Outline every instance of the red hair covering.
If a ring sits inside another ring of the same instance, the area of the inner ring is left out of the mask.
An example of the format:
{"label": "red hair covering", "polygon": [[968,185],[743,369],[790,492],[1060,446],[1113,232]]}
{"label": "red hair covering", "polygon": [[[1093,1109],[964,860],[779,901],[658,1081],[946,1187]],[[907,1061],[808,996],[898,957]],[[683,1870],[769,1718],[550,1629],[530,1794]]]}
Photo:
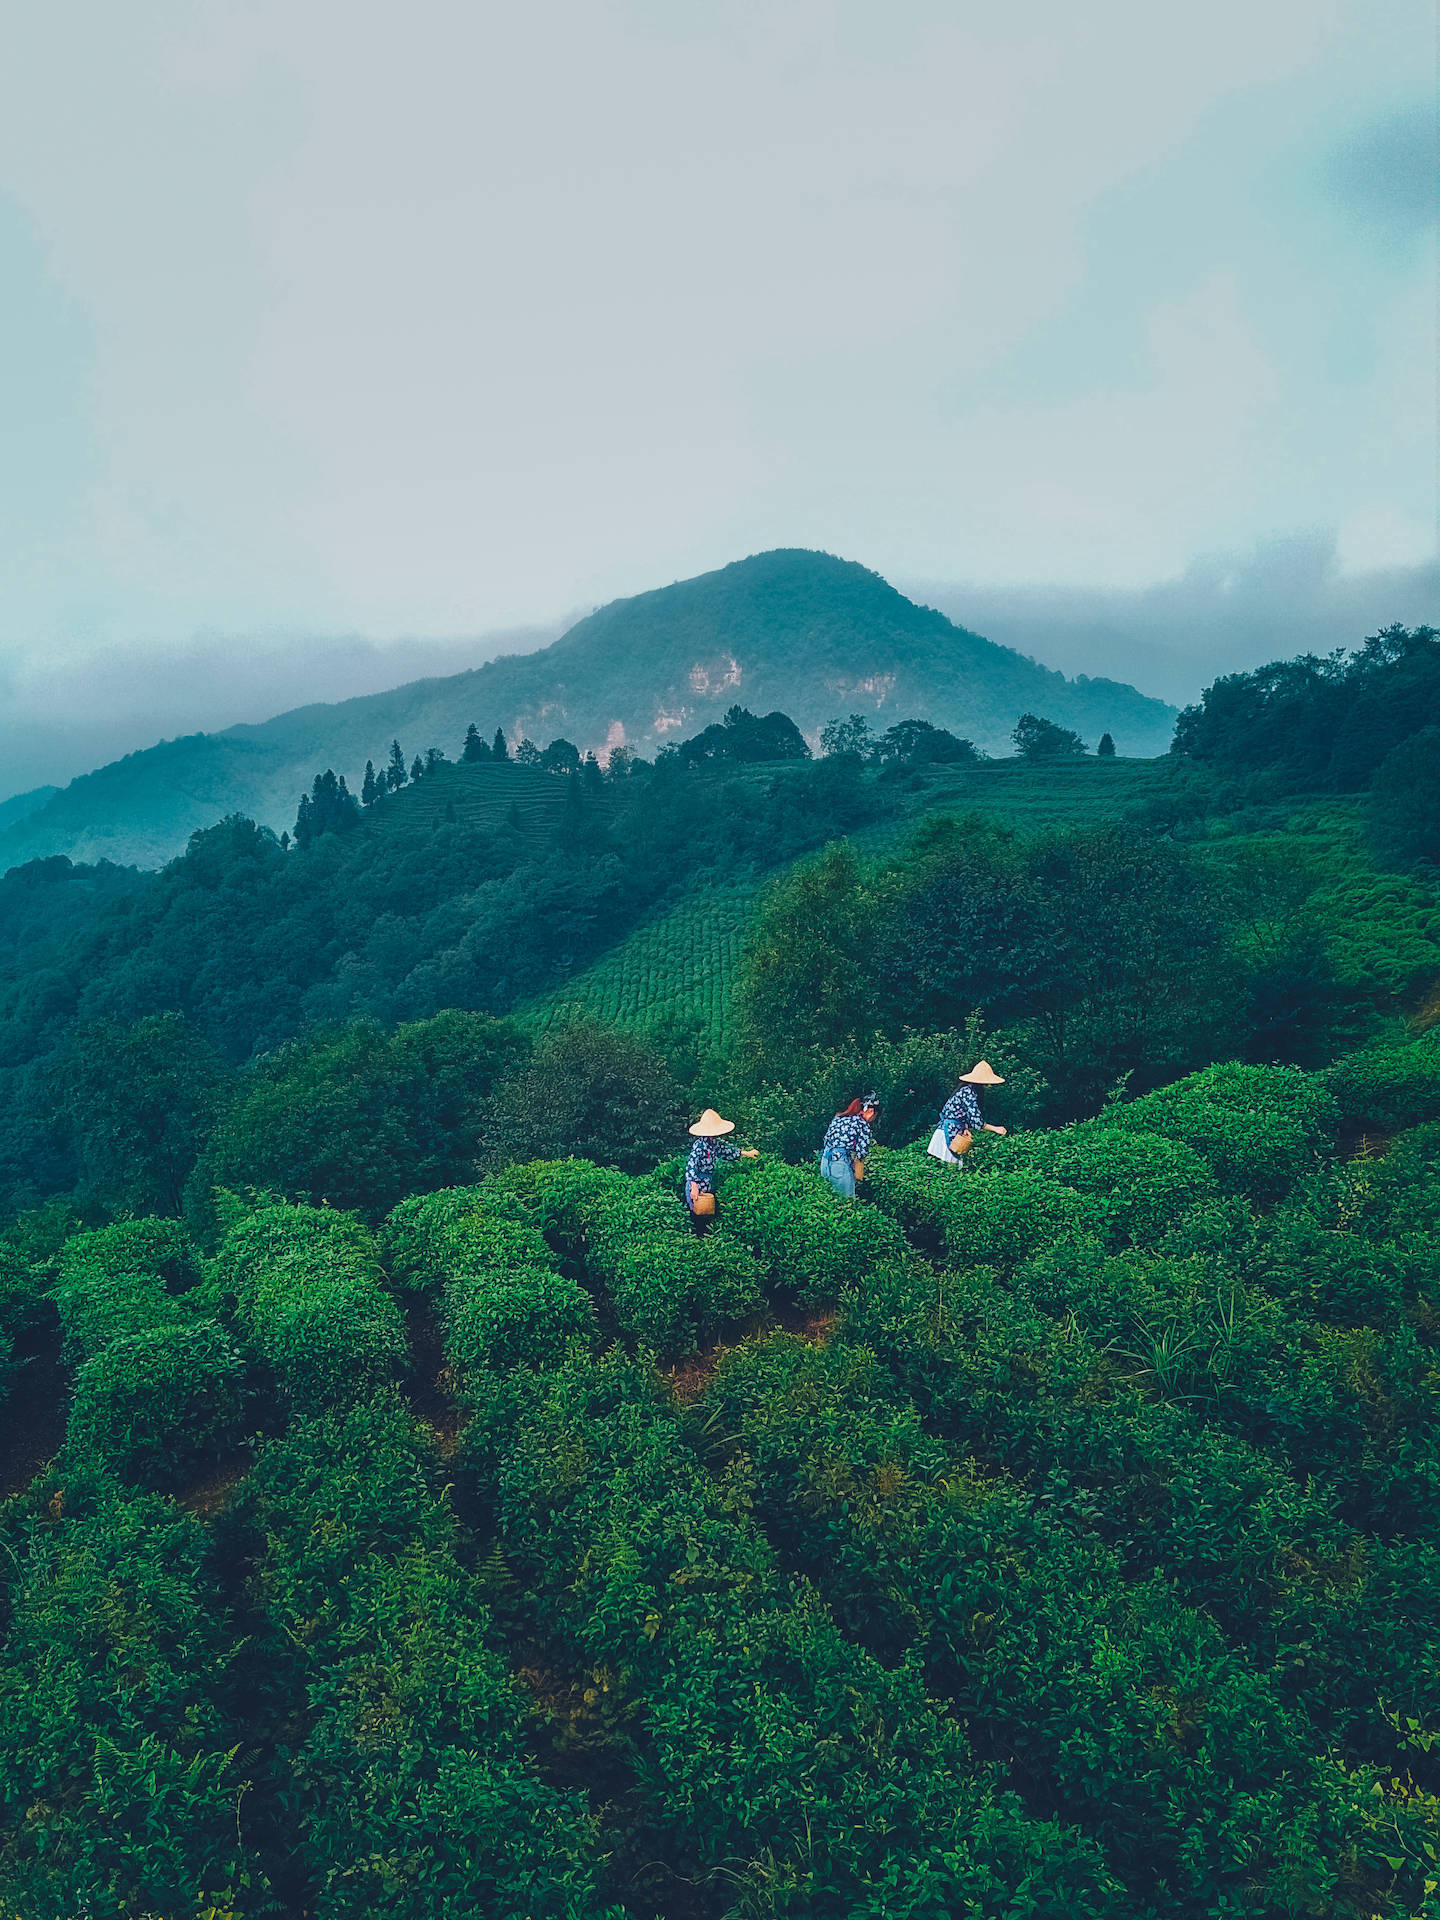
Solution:
{"label": "red hair covering", "polygon": [[840,1111],[837,1117],[850,1117],[859,1116],[863,1111],[861,1102],[857,1097]]}

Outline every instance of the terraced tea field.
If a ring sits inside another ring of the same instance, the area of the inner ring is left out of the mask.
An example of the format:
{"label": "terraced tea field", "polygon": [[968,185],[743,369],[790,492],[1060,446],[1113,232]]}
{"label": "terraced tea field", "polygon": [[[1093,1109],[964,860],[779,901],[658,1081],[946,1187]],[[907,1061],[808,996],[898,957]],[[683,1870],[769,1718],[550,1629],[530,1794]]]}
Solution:
{"label": "terraced tea field", "polygon": [[755,897],[755,886],[747,885],[697,894],[640,928],[574,980],[531,1003],[515,1017],[537,1035],[570,1018],[586,1018],[640,1033],[677,1020],[698,1021],[705,1041],[714,1041],[723,1029],[745,928]]}

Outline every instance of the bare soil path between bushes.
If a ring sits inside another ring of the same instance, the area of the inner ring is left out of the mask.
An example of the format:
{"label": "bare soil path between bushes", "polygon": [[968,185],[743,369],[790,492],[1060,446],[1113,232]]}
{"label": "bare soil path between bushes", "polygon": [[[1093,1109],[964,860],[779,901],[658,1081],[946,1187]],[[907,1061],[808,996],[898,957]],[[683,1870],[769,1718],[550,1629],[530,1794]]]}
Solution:
{"label": "bare soil path between bushes", "polygon": [[9,1394],[0,1410],[0,1498],[7,1498],[27,1487],[58,1453],[65,1437],[69,1405],[69,1375],[60,1358],[60,1334],[58,1323],[29,1328],[17,1339]]}

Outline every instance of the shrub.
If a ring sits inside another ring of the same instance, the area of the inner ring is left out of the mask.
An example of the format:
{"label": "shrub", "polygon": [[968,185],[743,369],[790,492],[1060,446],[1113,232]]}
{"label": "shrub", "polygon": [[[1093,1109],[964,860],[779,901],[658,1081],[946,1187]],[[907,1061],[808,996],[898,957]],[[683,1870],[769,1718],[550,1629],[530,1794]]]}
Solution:
{"label": "shrub", "polygon": [[1440,1028],[1434,1028],[1418,1039],[1371,1047],[1341,1059],[1323,1076],[1349,1122],[1365,1130],[1386,1133],[1440,1120]]}
{"label": "shrub", "polygon": [[525,1750],[525,1701],[490,1643],[490,1619],[456,1557],[453,1518],[432,1487],[433,1453],[392,1391],[297,1423],[285,1440],[261,1457],[244,1499],[261,1553],[256,1577],[276,1652],[310,1705],[292,1775],[277,1784],[297,1803],[302,1859],[328,1920],[370,1920],[377,1911],[401,1920],[480,1914],[552,1920],[621,1920],[597,1898],[592,1825],[579,1795],[542,1782]]}
{"label": "shrub", "polygon": [[177,1219],[149,1217],[119,1222],[98,1230],[77,1234],[65,1244],[61,1258],[61,1276],[70,1277],[78,1268],[154,1276],[172,1295],[187,1292],[203,1278],[199,1252],[185,1225]]}
{"label": "shrub", "polygon": [[70,1446],[91,1454],[126,1480],[157,1490],[176,1488],[196,1465],[238,1439],[245,1366],[231,1341],[213,1321],[187,1325],[159,1326],[114,1338],[84,1362],[77,1374],[70,1425]]}
{"label": "shrub", "polygon": [[1245,1196],[1258,1205],[1271,1205],[1317,1167],[1340,1122],[1340,1111],[1322,1079],[1291,1068],[1230,1062],[1211,1067],[1133,1101],[1107,1109],[1096,1124],[1181,1141],[1206,1161],[1223,1193]]}
{"label": "shrub", "polygon": [[483,1160],[489,1167],[571,1154],[636,1173],[652,1165],[668,1151],[684,1125],[685,1098],[663,1058],[642,1039],[593,1022],[579,1022],[553,1030],[541,1043],[530,1060],[497,1085],[485,1122]]}
{"label": "shrub", "polygon": [[721,1205],[724,1227],[757,1256],[773,1288],[807,1305],[836,1298],[847,1284],[862,1285],[882,1266],[904,1258],[904,1241],[895,1221],[877,1208],[843,1201],[813,1168],[763,1162],[734,1169],[723,1181]]}
{"label": "shrub", "polygon": [[237,1809],[246,1785],[232,1732],[217,1706],[227,1674],[223,1608],[207,1571],[208,1542],[201,1526],[166,1500],[107,1487],[88,1495],[68,1476],[59,1511],[37,1509],[7,1560],[10,1620],[0,1668],[0,1909],[33,1920],[119,1920],[132,1915],[195,1915],[226,1907],[248,1868],[237,1828]]}
{"label": "shrub", "polygon": [[1088,1122],[1050,1131],[1030,1132],[998,1141],[984,1135],[972,1150],[976,1167],[982,1175],[991,1169],[1026,1168],[1092,1197],[1105,1235],[1116,1243],[1154,1244],[1184,1211],[1217,1195],[1215,1179],[1199,1156],[1184,1143],[1140,1130],[1133,1131],[1098,1122]]}
{"label": "shrub", "polygon": [[195,1318],[184,1302],[173,1298],[154,1275],[80,1267],[70,1269],[67,1279],[55,1289],[54,1296],[64,1332],[66,1349],[71,1358],[99,1353],[112,1340],[183,1327]]}
{"label": "shrub", "polygon": [[269,1364],[291,1408],[309,1411],[365,1394],[393,1373],[405,1353],[403,1326],[396,1304],[384,1290],[373,1238],[353,1217],[326,1209],[276,1206],[263,1209],[233,1229],[220,1246],[218,1272],[234,1290],[242,1320]]}
{"label": "shrub", "polygon": [[541,1231],[512,1216],[519,1211],[514,1203],[470,1185],[412,1197],[398,1205],[380,1231],[380,1249],[390,1274],[401,1285],[421,1291],[436,1291],[459,1274],[551,1266],[554,1262]]}
{"label": "shrub", "polygon": [[634,1178],[578,1160],[520,1166],[489,1178],[480,1189],[483,1197],[515,1201],[562,1251],[580,1262],[598,1291],[605,1293],[620,1328],[661,1352],[685,1351],[719,1326],[753,1311],[762,1302],[761,1271],[746,1247],[720,1226],[700,1240],[690,1232],[680,1200],[652,1179]]}
{"label": "shrub", "polygon": [[454,1363],[467,1369],[556,1365],[571,1339],[588,1337],[593,1333],[594,1309],[589,1297],[575,1281],[548,1268],[534,1267],[460,1276],[446,1288],[442,1318],[447,1352]]}

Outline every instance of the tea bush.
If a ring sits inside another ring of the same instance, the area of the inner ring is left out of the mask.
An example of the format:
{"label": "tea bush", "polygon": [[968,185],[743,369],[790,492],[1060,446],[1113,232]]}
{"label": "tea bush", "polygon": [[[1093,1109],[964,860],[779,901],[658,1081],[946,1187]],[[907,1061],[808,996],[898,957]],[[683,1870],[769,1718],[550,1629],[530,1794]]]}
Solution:
{"label": "tea bush", "polygon": [[308,1907],[332,1920],[366,1920],[381,1911],[397,1920],[462,1920],[473,1914],[504,1920],[607,1920],[596,1891],[593,1825],[580,1796],[543,1783],[525,1750],[524,1697],[491,1647],[490,1619],[456,1558],[454,1522],[434,1490],[432,1453],[394,1392],[383,1391],[338,1411],[296,1420],[286,1438],[263,1454],[246,1492],[245,1518],[257,1546],[254,1601],[274,1635],[275,1660],[306,1709],[285,1764],[296,1812]]}
{"label": "tea bush", "polygon": [[69,1478],[41,1483],[38,1497],[7,1525],[7,1631],[0,1659],[0,1910],[31,1920],[130,1920],[139,1915],[194,1915],[230,1909],[245,1878],[258,1905],[265,1896],[263,1877],[243,1852],[236,1818],[248,1781],[223,1706],[230,1653],[202,1526],[163,1499]]}
{"label": "tea bush", "polygon": [[1153,1245],[1185,1211],[1217,1197],[1217,1181],[1192,1147],[1159,1134],[1092,1121],[1049,1131],[1029,1132],[998,1140],[982,1134],[972,1149],[975,1172],[1024,1169],[1076,1190],[1094,1201],[1099,1228],[1112,1244]]}
{"label": "tea bush", "polygon": [[576,1160],[508,1168],[482,1183],[481,1197],[515,1201],[561,1253],[578,1264],[597,1293],[607,1298],[619,1329],[660,1352],[682,1352],[724,1325],[754,1310],[762,1302],[761,1269],[745,1246],[721,1226],[696,1239],[678,1200],[652,1178],[630,1176]]}
{"label": "tea bush", "polygon": [[235,1295],[241,1321],[270,1367],[288,1404],[296,1411],[312,1411],[365,1394],[395,1371],[406,1352],[399,1308],[385,1291],[373,1236],[351,1216],[326,1209],[274,1206],[262,1209],[230,1230],[219,1248],[217,1271]]}
{"label": "tea bush", "polygon": [[76,1377],[69,1432],[70,1447],[91,1454],[127,1481],[158,1490],[180,1487],[196,1467],[238,1440],[242,1427],[244,1362],[227,1334],[214,1322],[202,1321],[186,1325],[156,1326],[112,1339],[81,1364]]}
{"label": "tea bush", "polygon": [[641,1830],[630,1839],[659,1889],[690,1883],[733,1909],[826,1919],[893,1912],[898,1889],[913,1913],[982,1910],[1002,1886],[1011,1912],[1033,1916],[1108,1913],[1114,1886],[1092,1852],[980,1781],[958,1729],[933,1709],[908,1666],[892,1672],[845,1640],[807,1583],[793,1583],[744,1511],[743,1483],[717,1484],[696,1458],[651,1373],[613,1353],[596,1362],[575,1356],[519,1393],[497,1381],[485,1459],[498,1476],[498,1507],[506,1556],[539,1597],[557,1654],[608,1691],[639,1762],[631,1817]]}
{"label": "tea bush", "polygon": [[1316,1171],[1340,1124],[1340,1108],[1319,1078],[1296,1069],[1231,1062],[1210,1067],[1136,1100],[1105,1109],[1099,1125],[1162,1136],[1192,1148],[1209,1167],[1222,1191],[1264,1206],[1274,1204],[1306,1176]]}
{"label": "tea bush", "polygon": [[594,1309],[589,1297],[573,1278],[561,1275],[540,1232],[486,1209],[479,1189],[465,1188],[429,1195],[401,1204],[382,1230],[381,1243],[392,1275],[414,1279],[426,1287],[443,1286],[442,1322],[451,1362],[465,1370],[551,1364],[559,1360],[571,1338],[588,1338],[594,1330]]}
{"label": "tea bush", "polygon": [[[1214,1912],[1239,1899],[1256,1916],[1289,1916],[1298,1897],[1323,1897],[1333,1883],[1327,1868],[1298,1869],[1310,1847],[1327,1859],[1359,1835],[1358,1793],[1309,1759],[1320,1743],[1275,1682],[1230,1653],[1212,1623],[1176,1602],[1163,1581],[1126,1580],[1113,1553],[1051,1524],[1007,1474],[954,1473],[909,1406],[895,1405],[870,1356],[841,1344],[824,1351],[781,1338],[726,1355],[707,1397],[744,1456],[758,1516],[856,1634],[894,1658],[909,1649],[921,1661],[928,1687],[1011,1756],[1010,1771],[1034,1812],[1059,1811],[1093,1835],[1136,1899],[1163,1911]],[[1295,1766],[1277,1790],[1275,1759],[1293,1754]]]}
{"label": "tea bush", "polygon": [[882,1266],[904,1258],[904,1240],[895,1221],[880,1209],[842,1200],[814,1169],[767,1161],[735,1167],[720,1183],[720,1205],[725,1231],[743,1243],[763,1266],[772,1293],[808,1306],[836,1299],[845,1285],[862,1284]]}
{"label": "tea bush", "polygon": [[1367,1131],[1386,1133],[1440,1120],[1440,1028],[1432,1028],[1422,1036],[1375,1046],[1347,1055],[1326,1071],[1324,1078],[1349,1123]]}

